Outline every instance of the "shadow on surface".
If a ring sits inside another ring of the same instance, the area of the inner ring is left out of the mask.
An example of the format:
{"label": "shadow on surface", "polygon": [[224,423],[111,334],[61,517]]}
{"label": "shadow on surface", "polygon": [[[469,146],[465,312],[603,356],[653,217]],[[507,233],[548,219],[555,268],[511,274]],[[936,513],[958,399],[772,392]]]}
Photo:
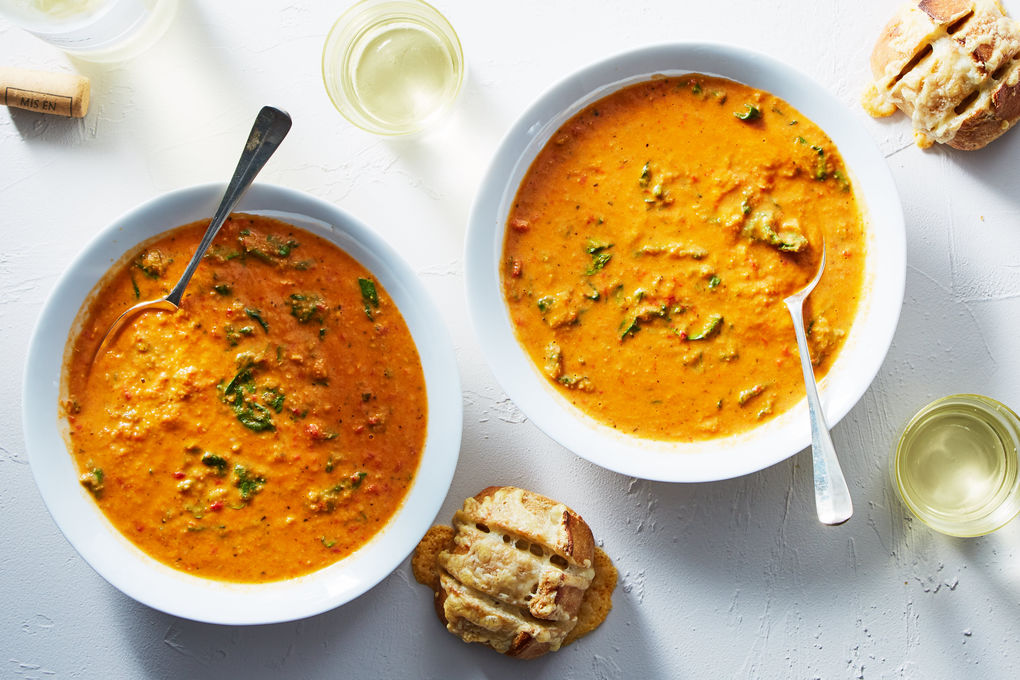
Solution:
{"label": "shadow on surface", "polygon": [[[604,680],[631,678],[636,671],[650,678],[656,669],[651,648],[635,656],[635,650],[647,646],[648,637],[631,596],[618,587],[613,597],[615,626],[604,626],[560,651],[528,662],[505,657],[480,644],[467,644],[445,631],[434,613],[430,591],[411,580],[406,562],[376,588],[340,608],[296,622],[259,626],[225,626],[199,623],[158,612],[117,593],[121,610],[118,617],[127,646],[135,651],[137,665],[149,679],[245,677],[254,680],[285,677],[316,678],[474,678],[517,679],[525,672],[535,678],[598,677]],[[633,658],[648,658],[648,668],[634,668]],[[393,643],[398,642],[403,651],[398,655]],[[618,656],[632,660],[627,665]]]}
{"label": "shadow on surface", "polygon": [[[241,67],[229,53],[213,48],[216,43],[202,14],[202,7],[193,0],[179,0],[176,16],[162,37],[146,51],[129,60],[113,63],[95,63],[72,58],[77,70],[90,78],[92,85],[90,112],[83,121],[92,154],[108,151],[110,136],[103,133],[107,126],[130,126],[132,144],[140,148],[147,159],[159,154],[188,169],[189,177],[199,176],[205,166],[180,157],[176,149],[195,139],[208,140],[224,133],[223,122],[232,119],[230,113],[242,108],[253,112],[257,110],[250,88],[246,88]],[[156,173],[174,171],[164,169],[165,163],[150,164],[150,172]]]}
{"label": "shadow on surface", "polygon": [[470,209],[490,160],[489,150],[494,150],[509,123],[504,124],[501,114],[486,91],[471,87],[471,80],[475,77],[469,67],[460,95],[446,119],[439,122],[436,128],[408,138],[387,138],[386,143],[410,176],[418,178],[431,192],[441,206],[446,228],[462,239],[467,225],[468,214],[459,212],[458,207],[465,206]]}
{"label": "shadow on surface", "polygon": [[1007,131],[1004,135],[982,149],[971,151],[960,151],[945,146],[937,151],[945,156],[948,163],[958,167],[964,172],[978,179],[980,184],[994,189],[1002,199],[1010,202],[1014,205],[1020,206],[1020,198],[1016,190],[1016,159],[1020,153],[1020,133]]}
{"label": "shadow on surface", "polygon": [[9,107],[9,113],[13,124],[22,138],[29,144],[40,143],[58,146],[66,145],[85,136],[88,117],[77,119],[44,114],[29,110],[13,107]]}
{"label": "shadow on surface", "polygon": [[[406,627],[400,612],[386,604],[387,594],[395,579],[391,577],[365,595],[337,609],[297,621],[269,625],[231,626],[201,623],[162,613],[123,597],[123,613],[118,618],[129,647],[137,652],[137,665],[150,678],[192,678],[196,680],[233,677],[255,680],[286,677],[301,678],[367,678],[365,664],[375,659],[376,668],[383,668],[388,650],[384,643],[385,635],[401,635]],[[361,645],[367,636],[357,634],[359,630],[380,625],[391,630],[380,630],[378,648],[370,650],[349,645],[356,639]]]}

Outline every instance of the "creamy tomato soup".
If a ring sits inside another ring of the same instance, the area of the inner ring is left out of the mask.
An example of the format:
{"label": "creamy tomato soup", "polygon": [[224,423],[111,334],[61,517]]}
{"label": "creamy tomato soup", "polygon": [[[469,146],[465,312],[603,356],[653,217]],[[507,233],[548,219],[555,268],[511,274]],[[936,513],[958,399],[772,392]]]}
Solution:
{"label": "creamy tomato soup", "polygon": [[554,133],[523,179],[507,219],[501,282],[517,337],[539,370],[579,409],[610,427],[644,438],[689,441],[743,432],[788,409],[805,396],[794,333],[783,299],[810,281],[818,263],[824,238],[827,271],[805,307],[812,362],[818,379],[826,374],[851,328],[862,292],[865,261],[865,235],[854,189],[837,149],[818,127],[781,99],[744,85],[715,77],[689,75],[677,78],[661,78],[626,87],[586,107]]}
{"label": "creamy tomato soup", "polygon": [[97,343],[116,316],[130,305],[167,294],[199,243],[208,222],[181,227],[151,241],[110,272],[80,318],[82,331],[71,339],[64,370],[70,448],[85,484],[108,519],[136,546],[163,563],[198,576],[238,582],[262,582],[288,578],[322,568],[353,552],[379,531],[399,507],[414,478],[425,440],[427,409],[423,371],[410,331],[386,292],[366,269],[330,242],[281,221],[235,214],[228,220],[196,272],[178,313],[148,312],[136,317],[88,370]]}

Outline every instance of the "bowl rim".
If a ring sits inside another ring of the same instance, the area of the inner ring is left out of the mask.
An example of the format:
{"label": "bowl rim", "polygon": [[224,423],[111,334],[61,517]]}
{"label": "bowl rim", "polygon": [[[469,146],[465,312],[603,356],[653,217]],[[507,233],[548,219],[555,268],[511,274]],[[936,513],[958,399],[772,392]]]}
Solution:
{"label": "bowl rim", "polygon": [[226,185],[213,182],[174,190],[139,204],[100,230],[62,273],[45,302],[30,339],[22,392],[22,421],[29,461],[39,492],[58,527],[84,560],[110,584],[136,600],[165,613],[208,623],[242,625],[276,623],[307,617],[335,608],[363,594],[394,571],[424,535],[446,499],[459,455],[463,414],[459,374],[452,342],[434,303],[412,269],[383,238],[362,221],[329,202],[300,191],[264,183],[253,184],[234,211],[261,214],[290,222],[331,241],[371,271],[399,308],[414,338],[425,374],[428,405],[426,441],[414,483],[390,522],[355,553],[309,575],[262,584],[239,584],[200,578],[174,569],[143,553],[115,529],[77,480],[77,472],[62,435],[59,403],[64,353],[75,318],[102,275],[131,248],[156,234],[212,215]]}
{"label": "bowl rim", "polygon": [[768,55],[732,45],[710,42],[675,42],[628,50],[581,68],[550,87],[527,108],[503,138],[486,171],[470,215],[465,246],[465,271],[470,315],[484,355],[498,382],[528,418],[559,444],[595,464],[626,475],[658,481],[699,482],[720,480],[752,473],[778,463],[810,445],[806,400],[752,431],[726,437],[690,443],[656,441],[627,437],[583,414],[555,392],[517,343],[501,290],[499,272],[507,210],[530,163],[552,133],[579,109],[623,86],[662,75],[701,73],[743,82],[781,97],[822,128],[839,148],[853,180],[866,225],[868,244],[865,291],[853,327],[870,329],[866,343],[853,332],[819,388],[830,427],[835,426],[863,396],[881,367],[896,330],[904,294],[906,269],[906,239],[902,208],[890,170],[860,121],[838,99],[802,72]]}

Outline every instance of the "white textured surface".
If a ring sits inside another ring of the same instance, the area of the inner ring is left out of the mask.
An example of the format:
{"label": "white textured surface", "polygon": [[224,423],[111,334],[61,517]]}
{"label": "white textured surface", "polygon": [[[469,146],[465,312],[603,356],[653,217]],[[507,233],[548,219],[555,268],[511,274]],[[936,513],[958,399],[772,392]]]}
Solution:
{"label": "white textured surface", "polygon": [[[0,678],[98,677],[307,677],[558,678],[707,677],[732,678],[1015,678],[1020,672],[1020,521],[987,538],[947,539],[910,520],[887,482],[886,462],[900,429],[916,408],[945,393],[976,391],[1020,407],[1020,300],[1017,173],[1020,168],[1020,132],[973,153],[914,149],[905,118],[864,122],[889,161],[904,202],[908,234],[908,286],[900,326],[885,365],[865,398],[834,431],[858,511],[846,526],[828,529],[814,519],[808,451],[753,476],[708,485],[675,485],[634,480],[596,468],[559,447],[532,426],[498,388],[482,359],[464,308],[462,240],[476,183],[501,135],[529,102],[560,77],[607,54],[650,43],[687,39],[728,41],[766,52],[800,68],[855,108],[873,39],[892,11],[886,0],[789,0],[779,2],[633,0],[625,3],[435,0],[460,33],[469,65],[467,84],[450,123],[426,138],[399,141],[374,138],[347,125],[331,107],[320,84],[319,51],[330,24],[348,3],[300,3],[293,0],[185,0],[167,38],[137,60],[114,68],[75,62],[19,30],[0,22],[0,64],[80,71],[93,78],[93,109],[84,121],[67,121],[14,110],[0,111],[0,357]],[[20,427],[20,389],[26,346],[38,310],[62,268],[100,227],[145,198],[182,185],[226,179],[259,104],[283,105],[295,117],[295,128],[263,178],[335,201],[377,228],[414,267],[443,310],[457,347],[464,388],[465,427],[460,466],[439,521],[447,522],[461,499],[494,482],[524,486],[566,502],[584,515],[621,572],[612,613],[602,629],[555,655],[524,664],[454,640],[435,620],[428,591],[414,582],[407,562],[372,591],[342,608],[296,623],[247,628],[210,626],[178,619],[141,606],[107,585],[73,551],[52,522],[32,482]],[[1009,0],[1005,7],[1020,15],[1020,2]]]}

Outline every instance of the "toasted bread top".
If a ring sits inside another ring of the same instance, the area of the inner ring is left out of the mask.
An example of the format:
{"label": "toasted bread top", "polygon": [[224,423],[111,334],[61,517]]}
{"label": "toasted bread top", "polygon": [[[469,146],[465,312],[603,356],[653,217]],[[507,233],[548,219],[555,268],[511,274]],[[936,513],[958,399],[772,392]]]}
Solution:
{"label": "toasted bread top", "polygon": [[[582,629],[568,639],[573,640],[599,626],[611,607],[611,594],[616,582],[616,572],[605,553],[595,548],[590,529],[581,517],[565,506],[538,494],[512,487],[489,487],[466,501],[454,517],[454,528],[434,526],[419,543],[411,562],[416,579],[436,591],[436,612],[449,630],[468,642],[482,642],[501,652],[519,658],[532,658],[559,648],[581,621]],[[590,597],[598,601],[585,602],[593,578],[597,588]]]}
{"label": "toasted bread top", "polygon": [[905,4],[886,26],[876,44],[870,60],[874,79],[862,99],[865,109],[874,116],[890,115],[897,107],[911,117],[918,143],[923,148],[937,141],[961,149],[980,148],[1005,132],[1020,116],[1020,24],[1007,17],[997,0],[920,0]]}
{"label": "toasted bread top", "polygon": [[543,545],[575,566],[590,567],[594,549],[594,541],[591,530],[581,517],[568,507],[536,493],[514,487],[490,486],[466,501],[461,512],[463,518],[470,518],[477,522],[512,533],[533,543]]}

